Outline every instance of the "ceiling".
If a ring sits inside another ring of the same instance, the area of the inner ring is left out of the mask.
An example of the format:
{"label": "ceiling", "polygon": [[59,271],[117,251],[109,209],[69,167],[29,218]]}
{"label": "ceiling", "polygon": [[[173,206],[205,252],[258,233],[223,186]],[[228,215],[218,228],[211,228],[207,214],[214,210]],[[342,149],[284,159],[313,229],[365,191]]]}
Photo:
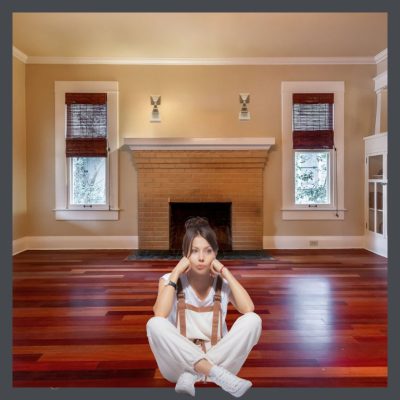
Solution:
{"label": "ceiling", "polygon": [[103,57],[126,58],[233,58],[266,57],[373,57],[387,47],[387,13],[288,13],[13,13],[13,45],[29,57]]}

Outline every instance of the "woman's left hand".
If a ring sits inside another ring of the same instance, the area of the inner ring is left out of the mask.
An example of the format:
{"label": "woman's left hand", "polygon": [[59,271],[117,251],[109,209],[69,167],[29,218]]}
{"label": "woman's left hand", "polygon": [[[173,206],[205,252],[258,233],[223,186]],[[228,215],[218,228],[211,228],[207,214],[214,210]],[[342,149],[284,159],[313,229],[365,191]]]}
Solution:
{"label": "woman's left hand", "polygon": [[221,272],[222,268],[224,268],[223,264],[219,261],[216,259],[214,259],[211,263],[211,265],[210,272],[212,276],[219,275]]}

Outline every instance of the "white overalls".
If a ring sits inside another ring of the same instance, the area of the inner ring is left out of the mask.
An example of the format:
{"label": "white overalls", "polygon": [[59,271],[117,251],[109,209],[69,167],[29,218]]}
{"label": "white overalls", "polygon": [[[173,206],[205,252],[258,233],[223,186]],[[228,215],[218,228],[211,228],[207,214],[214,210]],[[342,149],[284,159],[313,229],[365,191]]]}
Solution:
{"label": "white overalls", "polygon": [[[196,374],[193,366],[202,359],[207,359],[211,364],[221,366],[236,375],[242,366],[251,350],[258,341],[261,333],[261,318],[253,312],[247,313],[239,317],[228,332],[226,328],[225,317],[227,309],[227,299],[229,292],[229,285],[219,277],[214,280],[214,285],[206,299],[202,301],[195,296],[193,290],[188,283],[186,275],[182,275],[178,286],[177,299],[168,318],[152,317],[147,323],[147,334],[150,346],[156,360],[159,369],[164,378],[171,382],[176,382],[181,374],[186,371]],[[162,278],[167,282],[170,274],[165,274]]]}

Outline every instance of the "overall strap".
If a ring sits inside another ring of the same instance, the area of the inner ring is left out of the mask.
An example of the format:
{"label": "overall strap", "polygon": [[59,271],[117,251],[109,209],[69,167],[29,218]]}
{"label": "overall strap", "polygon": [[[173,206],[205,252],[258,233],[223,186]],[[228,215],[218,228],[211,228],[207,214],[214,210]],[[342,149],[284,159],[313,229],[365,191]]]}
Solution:
{"label": "overall strap", "polygon": [[178,300],[177,311],[177,318],[176,320],[178,324],[178,318],[179,316],[180,334],[186,337],[186,325],[185,310],[186,306],[185,301],[185,295],[183,291],[182,284],[180,279],[178,279],[177,284],[177,296]]}
{"label": "overall strap", "polygon": [[[217,280],[214,298],[213,311],[212,324],[211,345],[213,346],[217,343],[218,339],[218,329],[219,317],[221,313],[221,290],[223,281],[220,275],[218,275]],[[222,333],[222,324],[221,326],[221,335]]]}

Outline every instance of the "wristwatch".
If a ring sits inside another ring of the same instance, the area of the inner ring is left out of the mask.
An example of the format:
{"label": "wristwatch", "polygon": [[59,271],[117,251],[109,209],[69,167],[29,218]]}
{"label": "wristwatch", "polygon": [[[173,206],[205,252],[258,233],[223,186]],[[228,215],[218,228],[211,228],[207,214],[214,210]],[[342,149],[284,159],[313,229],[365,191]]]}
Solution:
{"label": "wristwatch", "polygon": [[167,285],[172,286],[176,291],[177,289],[177,284],[174,282],[170,280],[169,282],[165,284],[165,286],[169,286]]}

